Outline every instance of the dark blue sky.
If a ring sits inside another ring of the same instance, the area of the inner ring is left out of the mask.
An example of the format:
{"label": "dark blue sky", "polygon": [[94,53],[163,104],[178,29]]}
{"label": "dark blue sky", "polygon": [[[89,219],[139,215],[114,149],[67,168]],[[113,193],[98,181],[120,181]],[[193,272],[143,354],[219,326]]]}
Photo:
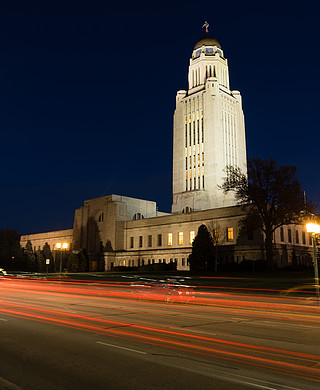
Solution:
{"label": "dark blue sky", "polygon": [[194,44],[205,34],[201,28],[206,19],[210,24],[210,34],[219,41],[229,62],[231,89],[238,89],[242,93],[246,124],[248,157],[274,158],[282,165],[297,165],[299,178],[310,199],[320,204],[319,104],[320,81],[319,64],[319,5],[306,1],[296,9],[290,1],[276,2],[231,1],[225,2],[202,1],[113,2],[117,5],[107,5],[107,1],[60,2],[10,2],[0,5],[0,114],[1,146],[0,228],[10,227],[24,234],[72,227],[74,210],[82,205],[84,200],[113,193],[157,201],[160,211],[170,211],[172,191],[172,125],[176,91],[187,88],[188,63]]}

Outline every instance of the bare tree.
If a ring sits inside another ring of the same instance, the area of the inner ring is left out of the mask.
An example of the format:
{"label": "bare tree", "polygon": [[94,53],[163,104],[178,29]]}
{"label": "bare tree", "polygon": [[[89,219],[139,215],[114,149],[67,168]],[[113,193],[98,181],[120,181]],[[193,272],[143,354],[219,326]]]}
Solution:
{"label": "bare tree", "polygon": [[272,159],[264,160],[258,158],[248,160],[248,176],[237,167],[227,166],[226,171],[227,175],[221,188],[226,192],[233,191],[239,203],[245,205],[251,204],[247,218],[247,224],[254,228],[259,228],[264,233],[267,264],[269,269],[273,269],[273,234],[276,229],[283,225],[301,223],[302,217],[309,213],[314,213],[315,206],[310,202],[306,202],[302,192],[301,185],[296,176],[297,168],[293,166],[282,166],[278,167],[276,162]]}
{"label": "bare tree", "polygon": [[226,239],[226,235],[224,230],[222,230],[218,222],[213,220],[206,224],[208,230],[212,237],[212,241],[214,246],[214,272],[217,272],[219,253],[220,255],[220,247],[225,243]]}

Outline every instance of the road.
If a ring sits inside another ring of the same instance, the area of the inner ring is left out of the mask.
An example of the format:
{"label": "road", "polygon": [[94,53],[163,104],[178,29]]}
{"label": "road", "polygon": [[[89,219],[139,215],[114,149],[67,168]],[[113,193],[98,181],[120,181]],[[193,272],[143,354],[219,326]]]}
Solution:
{"label": "road", "polygon": [[114,390],[191,389],[240,390],[247,389],[310,390],[319,388],[320,376],[320,312],[316,302],[306,299],[241,293],[232,291],[216,292],[196,291],[194,298],[187,302],[166,302],[147,295],[138,297],[127,279],[122,282],[103,281],[91,282],[55,279],[0,278],[0,322],[1,336],[0,359],[0,389],[45,389],[103,389]]}

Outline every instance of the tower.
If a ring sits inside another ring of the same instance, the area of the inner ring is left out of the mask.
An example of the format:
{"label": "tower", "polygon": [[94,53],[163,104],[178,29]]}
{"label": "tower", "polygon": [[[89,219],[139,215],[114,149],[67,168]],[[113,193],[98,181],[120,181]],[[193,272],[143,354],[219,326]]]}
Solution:
{"label": "tower", "polygon": [[208,24],[205,22],[206,36],[195,44],[190,61],[188,77],[188,90],[181,90],[176,93],[176,107],[174,115],[173,146],[173,197],[172,212],[176,213],[232,206],[236,204],[233,193],[224,194],[219,187],[226,175],[225,170],[226,165],[238,166],[242,171],[246,172],[246,148],[244,118],[242,107],[242,99],[239,91],[231,91],[229,85],[229,77],[228,62],[218,41],[208,35]]}

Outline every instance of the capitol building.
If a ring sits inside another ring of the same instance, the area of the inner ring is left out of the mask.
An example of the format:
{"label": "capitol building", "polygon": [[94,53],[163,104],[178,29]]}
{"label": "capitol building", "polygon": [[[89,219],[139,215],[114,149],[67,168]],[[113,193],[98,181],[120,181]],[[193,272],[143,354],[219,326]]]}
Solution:
{"label": "capitol building", "polygon": [[[192,249],[192,243],[200,226],[204,224],[212,232],[220,237],[219,248],[219,264],[239,263],[245,260],[265,260],[264,240],[261,231],[246,232],[239,222],[246,216],[246,208],[238,206],[232,192],[225,194],[219,187],[223,182],[226,165],[236,166],[246,173],[247,160],[244,116],[242,106],[242,98],[239,91],[230,89],[228,61],[219,42],[207,33],[194,45],[189,62],[188,89],[177,91],[173,133],[173,199],[171,213],[159,212],[155,202],[113,194],[93,199],[85,200],[83,206],[75,210],[73,225],[72,229],[20,236],[23,248],[29,240],[35,250],[42,249],[46,242],[53,251],[58,243],[67,243],[69,250],[76,253],[85,248],[88,254],[91,271],[110,270],[117,266],[131,267],[157,263],[175,263],[178,270],[189,270],[188,258]],[[308,252],[313,248],[304,226],[290,225],[279,228],[274,234],[274,249],[275,263],[279,268],[291,265],[293,253],[301,264],[305,263]]]}

